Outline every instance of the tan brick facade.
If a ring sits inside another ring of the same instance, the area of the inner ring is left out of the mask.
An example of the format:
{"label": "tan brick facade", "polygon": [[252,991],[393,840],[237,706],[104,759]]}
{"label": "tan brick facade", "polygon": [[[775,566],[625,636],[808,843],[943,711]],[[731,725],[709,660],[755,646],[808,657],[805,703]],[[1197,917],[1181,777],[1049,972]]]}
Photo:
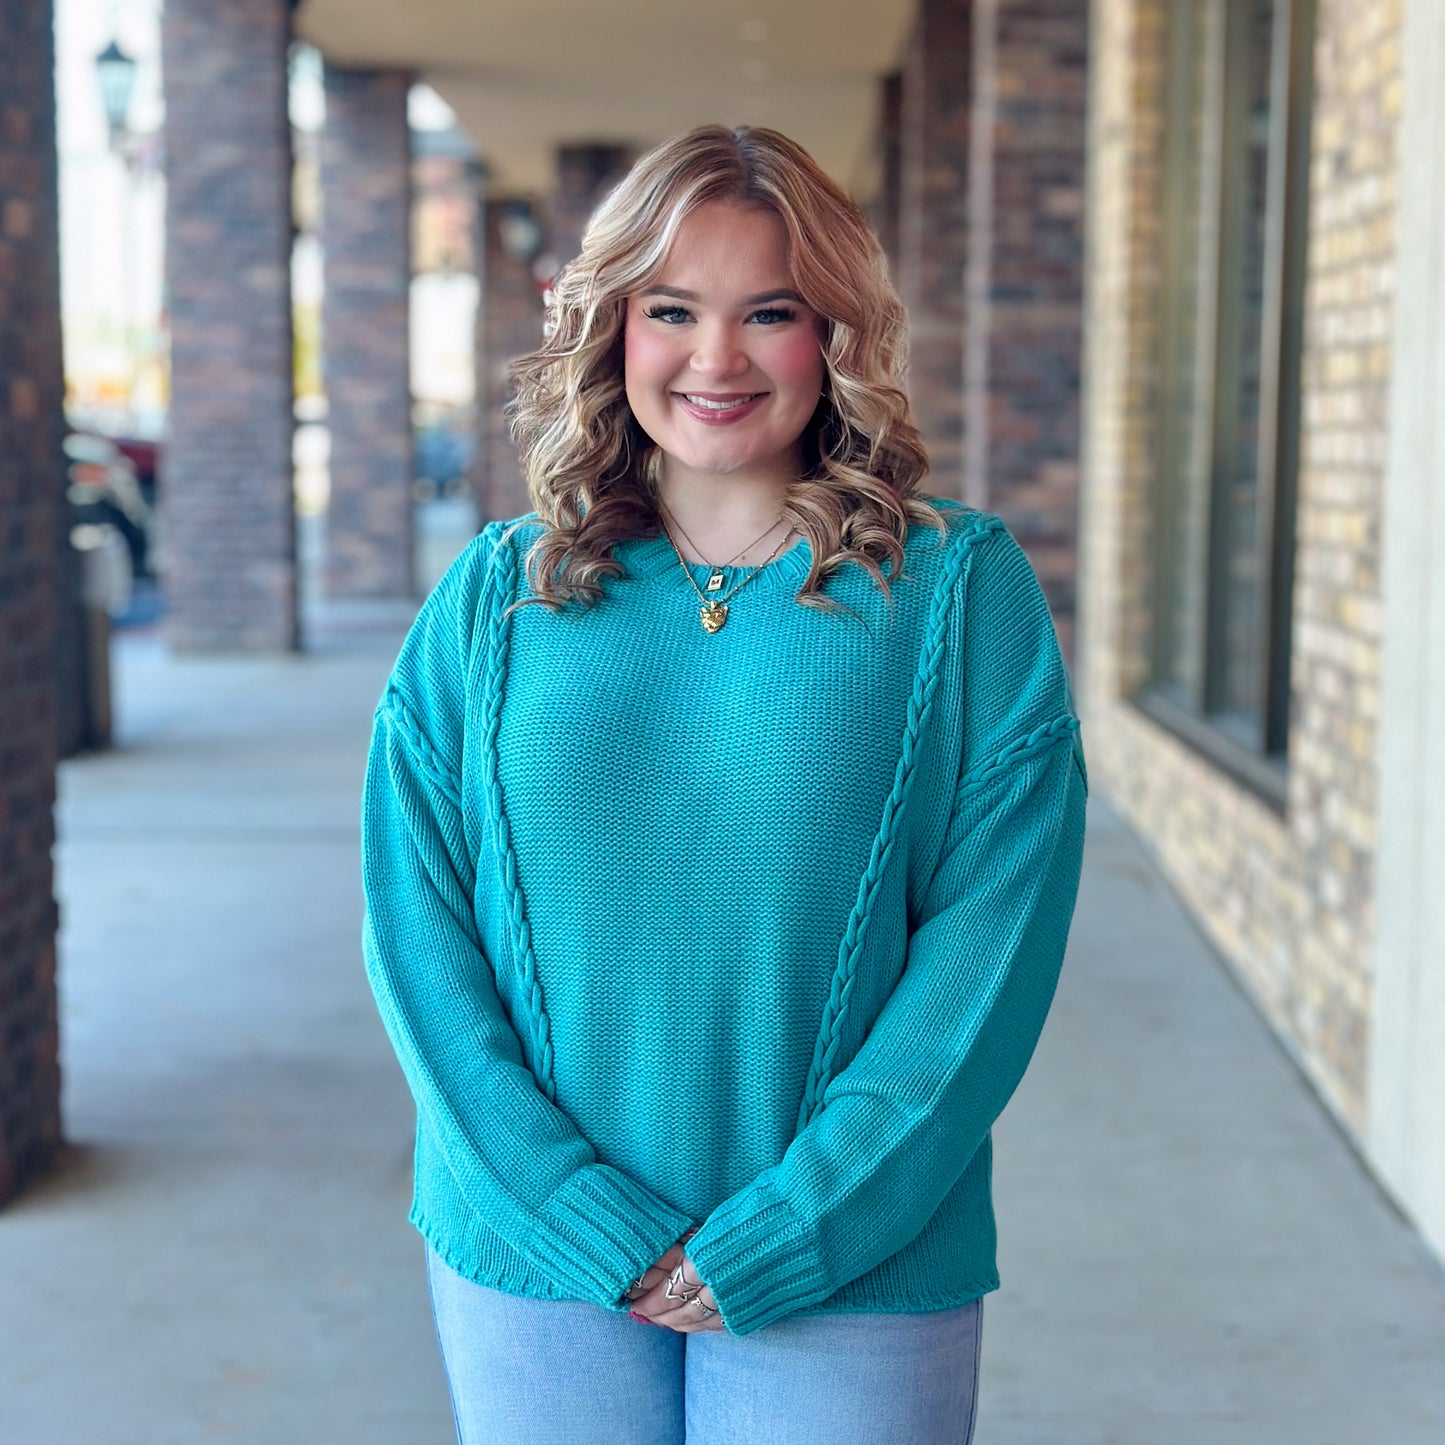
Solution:
{"label": "tan brick facade", "polygon": [[1092,14],[1081,556],[1081,699],[1093,775],[1148,842],[1194,916],[1226,957],[1334,1111],[1358,1138],[1364,1130],[1370,1008],[1379,662],[1380,509],[1386,453],[1394,242],[1395,143],[1400,99],[1399,0],[1363,6],[1325,0],[1318,3],[1292,654],[1287,803],[1283,815],[1128,703],[1147,670],[1155,320],[1159,313],[1160,168],[1157,155],[1162,113],[1164,0],[1098,0]]}

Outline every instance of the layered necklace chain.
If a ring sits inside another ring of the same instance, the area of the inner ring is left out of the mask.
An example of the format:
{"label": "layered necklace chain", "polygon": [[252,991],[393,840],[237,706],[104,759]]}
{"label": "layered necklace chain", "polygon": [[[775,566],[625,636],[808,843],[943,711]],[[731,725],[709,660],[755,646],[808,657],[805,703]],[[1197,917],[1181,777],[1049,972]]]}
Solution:
{"label": "layered necklace chain", "polygon": [[[715,593],[723,586],[725,580],[723,568],[750,550],[778,524],[779,517],[753,541],[734,553],[727,563],[715,564],[705,563],[710,569],[706,592],[698,586],[690,568],[665,523],[663,529],[677,557],[685,576],[702,603],[699,614],[702,627],[710,634],[718,632],[727,620],[729,601],[773,561],[796,528],[789,528],[765,561],[755,567],[730,591],[719,597],[708,597],[708,592]],[[673,523],[696,552],[700,552],[674,517]]]}

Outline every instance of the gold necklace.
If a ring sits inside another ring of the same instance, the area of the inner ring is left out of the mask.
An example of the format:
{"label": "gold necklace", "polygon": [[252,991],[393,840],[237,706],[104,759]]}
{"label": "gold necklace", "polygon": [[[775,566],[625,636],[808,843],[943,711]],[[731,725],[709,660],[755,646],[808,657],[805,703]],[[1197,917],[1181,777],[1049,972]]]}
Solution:
{"label": "gold necklace", "polygon": [[[780,514],[763,533],[742,548],[724,563],[714,564],[703,559],[703,564],[711,569],[706,585],[707,592],[716,592],[725,582],[723,569],[755,546],[783,519]],[[701,555],[701,550],[682,527],[680,521],[659,503],[659,509],[664,511],[695,551]]]}
{"label": "gold necklace", "polygon": [[726,622],[729,610],[727,604],[739,591],[756,577],[778,554],[786,540],[792,535],[796,528],[790,528],[779,541],[768,558],[752,570],[731,591],[721,598],[711,599],[698,587],[689,567],[665,524],[663,529],[691,586],[701,601],[700,620],[704,630],[710,634],[718,632]]}

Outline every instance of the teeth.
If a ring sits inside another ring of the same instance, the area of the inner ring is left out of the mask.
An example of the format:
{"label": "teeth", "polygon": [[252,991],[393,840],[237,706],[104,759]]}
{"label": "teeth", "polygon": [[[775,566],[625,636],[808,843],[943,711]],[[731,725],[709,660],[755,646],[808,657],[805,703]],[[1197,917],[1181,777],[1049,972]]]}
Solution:
{"label": "teeth", "polygon": [[707,409],[720,411],[735,408],[752,400],[754,396],[747,396],[728,401],[719,401],[711,400],[689,394],[686,394],[686,399],[693,405]]}

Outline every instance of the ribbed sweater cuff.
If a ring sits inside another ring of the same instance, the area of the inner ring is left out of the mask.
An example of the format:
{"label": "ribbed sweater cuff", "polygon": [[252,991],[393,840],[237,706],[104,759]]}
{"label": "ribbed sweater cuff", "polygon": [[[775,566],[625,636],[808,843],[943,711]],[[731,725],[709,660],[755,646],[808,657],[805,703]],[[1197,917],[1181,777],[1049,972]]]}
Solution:
{"label": "ribbed sweater cuff", "polygon": [[685,1250],[716,1300],[725,1327],[734,1335],[743,1335],[823,1299],[834,1291],[818,1253],[817,1231],[807,1226],[790,1205],[764,1183],[755,1183],[714,1209]]}
{"label": "ribbed sweater cuff", "polygon": [[669,1205],[620,1171],[597,1163],[575,1171],[547,1202],[532,1252],[538,1265],[555,1277],[568,1279],[581,1297],[609,1309],[620,1305],[623,1292],[695,1222],[685,1214]]}

